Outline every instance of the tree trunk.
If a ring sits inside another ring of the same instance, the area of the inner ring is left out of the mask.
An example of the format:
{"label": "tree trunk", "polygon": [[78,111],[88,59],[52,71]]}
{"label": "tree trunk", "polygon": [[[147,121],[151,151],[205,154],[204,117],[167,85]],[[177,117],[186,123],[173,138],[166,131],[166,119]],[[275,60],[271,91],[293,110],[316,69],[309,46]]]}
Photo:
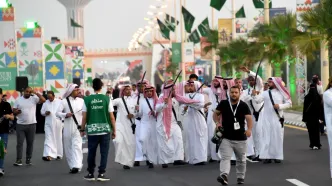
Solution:
{"label": "tree trunk", "polygon": [[289,63],[289,75],[288,73],[289,81],[289,90],[291,95],[291,99],[293,104],[296,105],[298,104],[297,96],[296,77],[296,62],[295,60],[291,60],[291,61],[286,62]]}
{"label": "tree trunk", "polygon": [[321,79],[323,86],[323,88],[327,87],[327,86],[329,82],[329,61],[328,54],[329,56],[328,50],[328,46],[326,41],[324,40],[325,41],[321,41],[321,46],[320,44],[321,50],[320,54],[321,56]]}
{"label": "tree trunk", "polygon": [[275,62],[274,64],[273,62],[274,77],[281,77],[281,64],[279,62]]}

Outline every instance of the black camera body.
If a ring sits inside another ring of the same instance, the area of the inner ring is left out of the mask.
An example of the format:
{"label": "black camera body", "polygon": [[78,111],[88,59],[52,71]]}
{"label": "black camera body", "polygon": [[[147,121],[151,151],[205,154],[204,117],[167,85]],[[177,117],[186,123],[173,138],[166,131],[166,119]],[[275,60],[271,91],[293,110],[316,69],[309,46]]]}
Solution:
{"label": "black camera body", "polygon": [[219,126],[216,131],[214,135],[211,140],[212,142],[212,143],[216,144],[220,144],[222,140],[222,137],[224,132],[224,128],[220,126]]}

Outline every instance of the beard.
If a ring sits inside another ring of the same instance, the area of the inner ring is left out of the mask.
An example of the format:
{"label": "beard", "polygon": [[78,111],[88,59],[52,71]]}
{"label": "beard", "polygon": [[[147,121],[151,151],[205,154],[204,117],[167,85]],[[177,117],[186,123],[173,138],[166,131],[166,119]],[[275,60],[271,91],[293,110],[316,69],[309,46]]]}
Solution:
{"label": "beard", "polygon": [[28,99],[28,97],[29,99],[31,95],[24,95],[24,98]]}
{"label": "beard", "polygon": [[274,86],[270,86],[267,88],[271,90],[275,88]]}
{"label": "beard", "polygon": [[239,98],[235,98],[235,99],[231,97],[230,98],[231,102],[236,102],[240,99]]}
{"label": "beard", "polygon": [[218,85],[214,85],[215,88],[220,88],[221,87],[219,83]]}

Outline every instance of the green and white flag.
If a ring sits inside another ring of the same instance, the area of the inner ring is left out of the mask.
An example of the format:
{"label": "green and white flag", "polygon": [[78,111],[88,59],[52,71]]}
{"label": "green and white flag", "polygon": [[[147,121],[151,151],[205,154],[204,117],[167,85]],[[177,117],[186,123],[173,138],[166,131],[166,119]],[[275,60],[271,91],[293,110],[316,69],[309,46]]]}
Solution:
{"label": "green and white flag", "polygon": [[179,23],[179,21],[178,21],[173,17],[168,14],[166,14],[166,17],[164,21],[165,21],[165,25],[173,32],[175,32],[175,29],[176,27]]}
{"label": "green and white flag", "polygon": [[214,8],[219,11],[221,10],[226,1],[227,0],[211,0],[210,2],[210,6]]}
{"label": "green and white flag", "polygon": [[185,29],[187,33],[191,33],[191,30],[193,26],[195,19],[195,18],[186,8],[182,7],[182,12],[184,21]]}
{"label": "green and white flag", "polygon": [[195,44],[199,43],[200,41],[200,37],[198,32],[196,28],[190,35],[189,37],[190,41],[191,41]]}
{"label": "green and white flag", "polygon": [[182,55],[181,47],[181,43],[172,43],[172,63],[177,63],[177,64],[181,62],[182,61],[182,57],[181,59],[182,56],[181,53]]}
{"label": "green and white flag", "polygon": [[236,13],[236,18],[246,18],[245,9],[244,11],[244,6],[242,6]]}
{"label": "green and white flag", "polygon": [[207,37],[209,29],[210,29],[208,20],[208,16],[207,18],[202,21],[202,22],[198,27],[199,33],[200,31],[201,36],[206,37]]}
{"label": "green and white flag", "polygon": [[[256,9],[263,9],[264,7],[264,0],[253,0],[253,3]],[[270,8],[272,8],[272,0],[270,0],[269,7]]]}
{"label": "green and white flag", "polygon": [[170,29],[163,23],[158,19],[157,20],[162,36],[167,39],[170,39]]}
{"label": "green and white flag", "polygon": [[76,22],[71,18],[70,20],[71,22],[71,26],[74,27],[84,28]]}

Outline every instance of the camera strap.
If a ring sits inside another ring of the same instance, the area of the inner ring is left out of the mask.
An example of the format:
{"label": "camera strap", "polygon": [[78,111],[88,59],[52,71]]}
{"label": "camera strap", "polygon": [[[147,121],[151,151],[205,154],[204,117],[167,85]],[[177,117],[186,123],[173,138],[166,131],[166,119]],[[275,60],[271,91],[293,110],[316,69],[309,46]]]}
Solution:
{"label": "camera strap", "polygon": [[230,100],[228,100],[229,102],[230,107],[234,117],[235,122],[237,122],[237,120],[235,116],[237,111],[238,105],[239,107],[240,99],[238,102],[236,106],[235,111],[234,111],[231,103]]}
{"label": "camera strap", "polygon": [[80,127],[77,120],[74,112],[71,105],[69,98],[69,95],[66,99],[68,104],[68,106],[70,110],[71,113],[73,114],[72,117],[74,121],[74,122],[79,129]]}

